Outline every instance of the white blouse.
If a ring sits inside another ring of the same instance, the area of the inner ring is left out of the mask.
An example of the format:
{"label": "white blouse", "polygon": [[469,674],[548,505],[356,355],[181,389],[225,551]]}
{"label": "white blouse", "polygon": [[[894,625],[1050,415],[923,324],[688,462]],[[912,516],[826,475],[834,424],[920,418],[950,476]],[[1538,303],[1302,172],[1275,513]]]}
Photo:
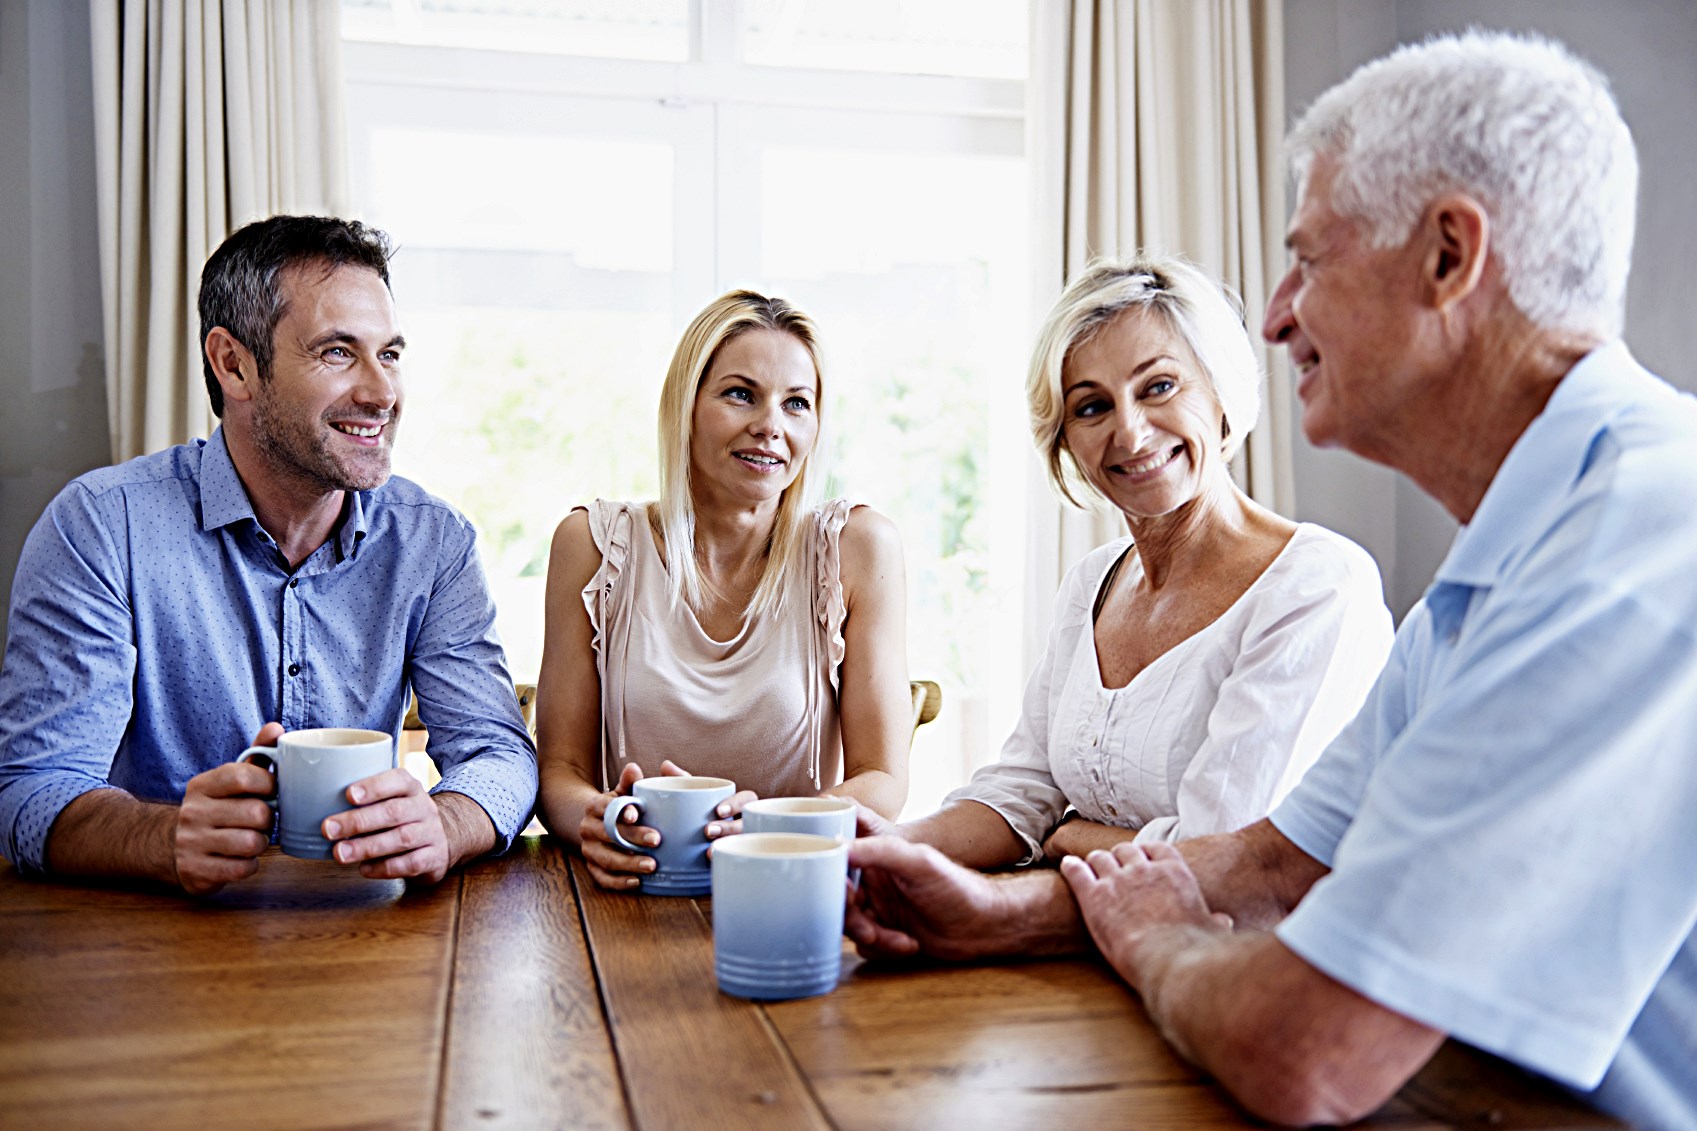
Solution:
{"label": "white blouse", "polygon": [[1387,657],[1394,631],[1376,565],[1366,550],[1319,525],[1301,524],[1282,552],[1223,615],[1143,668],[1123,689],[1104,688],[1095,648],[1093,612],[1101,585],[1117,559],[1131,584],[1141,578],[1142,566],[1127,537],[1096,549],[1070,571],[1060,587],[1047,652],[1027,683],[1021,719],[994,762],[944,800],[976,800],[996,810],[1028,845],[1027,863],[1041,855],[1041,843],[1070,806],[1094,822],[1138,830],[1137,841],[1169,841],[1238,829],[1268,814],[1358,710]]}

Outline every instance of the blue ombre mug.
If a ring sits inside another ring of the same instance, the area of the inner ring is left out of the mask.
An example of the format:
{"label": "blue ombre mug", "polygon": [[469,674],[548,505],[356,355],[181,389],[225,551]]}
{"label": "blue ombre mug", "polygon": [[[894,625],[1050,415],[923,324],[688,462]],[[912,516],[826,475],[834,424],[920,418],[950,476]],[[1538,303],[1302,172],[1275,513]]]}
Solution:
{"label": "blue ombre mug", "polygon": [[[630,851],[655,858],[657,870],[640,878],[640,890],[647,894],[674,896],[706,895],[711,889],[705,825],[718,819],[716,807],[736,792],[732,781],[716,777],[664,776],[643,778],[634,783],[632,794],[616,798],[606,808],[603,825],[610,840]],[[625,840],[618,821],[626,808],[637,808],[641,823],[660,832],[661,844],[654,849]]]}
{"label": "blue ombre mug", "polygon": [[236,760],[262,764],[274,774],[278,785],[275,796],[267,801],[278,814],[278,844],[287,855],[308,859],[331,859],[333,844],[322,834],[322,823],[328,817],[357,807],[345,797],[348,786],[395,766],[394,741],[391,735],[380,731],[350,728],[316,728],[286,732],[273,747],[248,747]]}
{"label": "blue ombre mug", "polygon": [[712,907],[716,980],[722,993],[754,1000],[783,1000],[824,994],[835,988],[840,977],[848,847],[836,837],[786,833],[746,833],[717,841],[712,856]]}

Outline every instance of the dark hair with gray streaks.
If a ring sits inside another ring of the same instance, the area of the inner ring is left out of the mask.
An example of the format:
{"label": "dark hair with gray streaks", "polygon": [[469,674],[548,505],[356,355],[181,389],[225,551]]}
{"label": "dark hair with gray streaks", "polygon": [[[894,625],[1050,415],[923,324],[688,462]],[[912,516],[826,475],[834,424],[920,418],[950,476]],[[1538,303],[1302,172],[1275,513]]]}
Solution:
{"label": "dark hair with gray streaks", "polygon": [[274,332],[286,309],[278,277],[285,268],[310,264],[322,265],[326,277],[345,265],[374,271],[389,286],[388,262],[394,251],[386,233],[361,223],[332,217],[279,215],[245,225],[227,238],[203,266],[198,301],[203,373],[214,413],[222,417],[223,395],[204,350],[206,339],[214,327],[223,327],[255,356],[260,380],[268,379],[274,354]]}

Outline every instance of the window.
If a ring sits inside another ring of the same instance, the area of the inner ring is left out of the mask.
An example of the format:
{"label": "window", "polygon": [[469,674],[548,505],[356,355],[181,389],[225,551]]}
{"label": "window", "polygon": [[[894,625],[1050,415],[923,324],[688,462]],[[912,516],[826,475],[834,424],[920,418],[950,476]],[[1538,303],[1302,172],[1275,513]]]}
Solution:
{"label": "window", "polygon": [[[515,679],[533,680],[540,660],[546,559],[551,532],[569,508],[596,498],[652,498],[658,485],[654,432],[658,388],[681,328],[713,296],[744,285],[789,298],[818,319],[824,341],[831,491],[878,507],[902,530],[909,573],[909,671],[944,685],[945,712],[916,738],[909,812],[923,812],[993,753],[1017,713],[1026,462],[1022,383],[1030,336],[1022,98],[1025,13],[1020,0],[913,4],[523,3],[518,0],[344,0],[351,174],[358,210],[397,239],[394,287],[409,341],[407,406],[396,470],[456,503],[477,523]],[[885,10],[929,13],[920,21],[859,19]]]}

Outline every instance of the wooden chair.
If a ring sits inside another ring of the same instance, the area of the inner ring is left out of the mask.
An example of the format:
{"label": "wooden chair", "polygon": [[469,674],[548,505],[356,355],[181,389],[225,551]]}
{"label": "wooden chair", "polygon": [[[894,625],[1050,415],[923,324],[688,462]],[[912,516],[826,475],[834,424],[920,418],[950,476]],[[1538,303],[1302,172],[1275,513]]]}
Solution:
{"label": "wooden chair", "polygon": [[940,686],[936,682],[928,680],[910,680],[910,691],[912,699],[913,721],[913,731],[916,732],[919,727],[934,720],[940,712],[942,697]]}

